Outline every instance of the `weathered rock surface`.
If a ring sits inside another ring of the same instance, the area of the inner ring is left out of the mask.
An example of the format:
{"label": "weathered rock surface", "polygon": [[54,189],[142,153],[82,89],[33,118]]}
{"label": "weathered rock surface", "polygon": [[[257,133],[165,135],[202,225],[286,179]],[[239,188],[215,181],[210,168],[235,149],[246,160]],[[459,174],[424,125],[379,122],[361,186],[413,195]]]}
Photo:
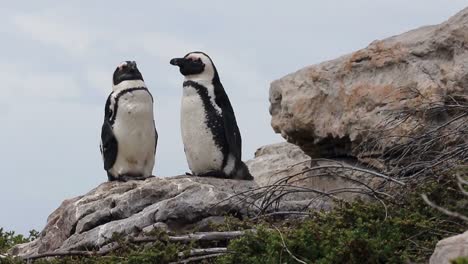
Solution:
{"label": "weathered rock surface", "polygon": [[430,264],[450,264],[453,259],[460,257],[468,257],[468,230],[467,232],[441,240],[437,244],[434,252],[430,259]]}
{"label": "weathered rock surface", "polygon": [[[303,190],[300,192],[295,192],[282,196],[282,206],[284,210],[298,210],[306,203],[310,203],[311,208],[329,209],[333,204],[332,200],[329,195],[334,196],[339,199],[352,200],[357,197],[366,198],[369,194],[373,195],[371,189],[377,190],[384,185],[385,180],[375,175],[373,171],[359,165],[355,160],[349,159],[313,159],[302,151],[298,146],[286,142],[264,146],[258,149],[255,154],[255,158],[246,162],[249,169],[255,180],[260,187],[270,187],[276,184],[283,185],[289,185],[282,187],[284,191],[295,190]],[[278,195],[282,195],[280,191]]]}
{"label": "weathered rock surface", "polygon": [[144,181],[116,182],[105,182],[85,195],[64,201],[47,219],[47,225],[41,233],[39,239],[29,243],[16,246],[9,252],[15,255],[24,256],[57,250],[89,249],[102,247],[114,233],[137,235],[144,230],[149,231],[155,227],[179,230],[212,216],[221,216],[230,213],[246,217],[249,213],[243,203],[236,203],[222,202],[227,198],[239,192],[257,188],[256,182],[246,181],[180,176],[175,177],[161,178],[152,177]]}
{"label": "weathered rock surface", "polygon": [[247,161],[246,164],[258,185],[261,186],[266,186],[272,184],[279,179],[283,177],[293,175],[302,172],[310,166],[311,158],[307,155],[298,147],[292,144],[286,142],[264,146],[258,149],[255,153],[255,158]]}
{"label": "weathered rock surface", "polygon": [[[440,25],[427,26],[396,36],[373,42],[366,48],[330,61],[307,67],[273,82],[270,91],[270,110],[272,117],[271,123],[274,130],[290,142],[300,146],[309,156],[316,157],[351,156],[364,159],[364,155],[356,147],[366,138],[368,131],[377,128],[386,117],[389,110],[402,109],[434,101],[449,102],[450,96],[464,95],[468,94],[468,7]],[[422,117],[400,124],[396,131],[401,135],[406,135],[413,129],[415,124],[426,124],[435,120],[427,120]],[[382,138],[384,146],[391,145],[395,138]]]}

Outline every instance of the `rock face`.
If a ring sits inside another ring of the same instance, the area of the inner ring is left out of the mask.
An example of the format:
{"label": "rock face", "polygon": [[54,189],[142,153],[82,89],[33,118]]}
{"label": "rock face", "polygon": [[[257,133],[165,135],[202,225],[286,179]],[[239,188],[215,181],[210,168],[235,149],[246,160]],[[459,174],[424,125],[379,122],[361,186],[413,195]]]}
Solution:
{"label": "rock face", "polygon": [[241,216],[245,216],[249,214],[246,207],[239,203],[222,202],[227,198],[238,192],[249,190],[258,187],[254,181],[246,181],[180,176],[164,178],[151,178],[144,181],[116,182],[105,182],[85,195],[64,201],[47,219],[47,225],[41,233],[39,239],[29,243],[16,246],[9,252],[15,255],[24,256],[58,250],[65,250],[97,248],[103,246],[114,233],[138,235],[144,230],[149,232],[154,226],[178,230],[213,216],[220,216],[230,213]]}
{"label": "rock face", "polygon": [[[384,182],[384,179],[377,177],[374,172],[359,165],[355,160],[345,159],[313,159],[302,151],[299,147],[289,143],[286,142],[264,146],[258,149],[255,154],[255,158],[246,162],[249,169],[255,180],[260,187],[268,188],[271,191],[274,185],[283,185],[276,188],[278,196],[283,195],[281,204],[282,210],[298,210],[306,204],[313,208],[328,209],[333,205],[333,198],[346,200],[350,201],[358,197],[365,199],[370,195],[373,196],[371,189],[379,189]],[[285,192],[294,190],[300,191],[284,195]]]}
{"label": "rock face", "polygon": [[[270,112],[272,116],[271,124],[274,130],[290,142],[300,146],[311,157],[325,157],[348,156],[362,158],[364,153],[359,153],[356,147],[366,138],[367,132],[379,126],[389,111],[436,101],[448,101],[451,96],[464,95],[468,94],[468,7],[440,25],[423,27],[400,35],[373,42],[366,48],[330,61],[307,67],[273,82],[270,91]],[[417,124],[423,124],[430,121],[422,119],[415,119],[400,125],[397,132],[405,136]],[[393,138],[383,139],[382,145],[391,145]]]}
{"label": "rock face", "polygon": [[465,233],[444,239],[438,242],[434,252],[430,259],[430,264],[450,264],[450,261],[458,257],[468,257],[468,231]]}
{"label": "rock face", "polygon": [[279,179],[286,176],[293,175],[305,170],[310,166],[311,158],[307,155],[298,147],[292,144],[286,142],[264,146],[258,149],[255,153],[255,158],[246,162],[250,172],[254,176],[255,180],[259,186],[266,186],[272,184]]}

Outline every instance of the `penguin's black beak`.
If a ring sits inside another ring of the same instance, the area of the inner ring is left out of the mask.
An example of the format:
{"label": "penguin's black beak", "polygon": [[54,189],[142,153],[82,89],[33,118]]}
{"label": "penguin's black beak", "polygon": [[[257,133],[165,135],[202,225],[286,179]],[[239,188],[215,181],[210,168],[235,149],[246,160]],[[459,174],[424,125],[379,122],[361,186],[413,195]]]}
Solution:
{"label": "penguin's black beak", "polygon": [[170,64],[176,66],[180,66],[184,64],[185,60],[185,58],[174,58],[170,60]]}

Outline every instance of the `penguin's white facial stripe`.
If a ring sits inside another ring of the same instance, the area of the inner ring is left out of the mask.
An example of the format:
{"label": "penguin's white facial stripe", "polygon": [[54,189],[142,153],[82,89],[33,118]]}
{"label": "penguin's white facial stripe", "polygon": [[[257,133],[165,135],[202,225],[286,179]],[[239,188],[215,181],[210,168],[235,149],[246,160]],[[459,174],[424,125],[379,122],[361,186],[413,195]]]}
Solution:
{"label": "penguin's white facial stripe", "polygon": [[191,53],[187,55],[186,54],[185,59],[190,59],[195,61],[199,59],[201,60],[201,61],[205,66],[203,73],[191,75],[186,75],[185,78],[187,80],[197,81],[206,80],[212,80],[214,76],[214,72],[215,73],[213,64],[209,57],[201,53]]}
{"label": "penguin's white facial stripe", "polygon": [[121,70],[122,70],[122,68],[128,65],[126,61],[123,61],[125,62],[121,62],[118,66],[118,69]]}
{"label": "penguin's white facial stripe", "polygon": [[194,61],[198,60],[202,60],[200,61],[207,66],[213,68],[213,64],[211,60],[206,55],[199,53],[191,53],[185,57],[187,58],[185,59],[190,59]]}

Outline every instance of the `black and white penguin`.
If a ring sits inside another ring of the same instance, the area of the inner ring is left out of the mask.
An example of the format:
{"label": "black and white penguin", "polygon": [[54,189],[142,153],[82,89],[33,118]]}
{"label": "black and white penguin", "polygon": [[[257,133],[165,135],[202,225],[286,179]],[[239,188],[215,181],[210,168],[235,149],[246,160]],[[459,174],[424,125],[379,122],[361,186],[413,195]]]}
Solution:
{"label": "black and white penguin", "polygon": [[104,163],[104,168],[107,172],[109,181],[125,181],[135,179],[144,179],[151,176],[155,162],[155,157],[158,135],[155,126],[153,110],[153,98],[145,84],[143,78],[134,61],[127,61],[120,64],[116,69],[113,75],[113,90],[109,96],[105,105],[105,111],[104,122],[102,127],[100,147]]}
{"label": "black and white penguin", "polygon": [[202,52],[192,52],[181,58],[171,59],[170,64],[178,66],[181,74],[185,76],[181,106],[181,129],[185,152],[189,167],[193,174],[197,176],[208,176],[248,180],[253,179],[248,169],[241,159],[241,135],[238,128],[234,112],[228,97],[221,83],[217,70],[210,57]]}

